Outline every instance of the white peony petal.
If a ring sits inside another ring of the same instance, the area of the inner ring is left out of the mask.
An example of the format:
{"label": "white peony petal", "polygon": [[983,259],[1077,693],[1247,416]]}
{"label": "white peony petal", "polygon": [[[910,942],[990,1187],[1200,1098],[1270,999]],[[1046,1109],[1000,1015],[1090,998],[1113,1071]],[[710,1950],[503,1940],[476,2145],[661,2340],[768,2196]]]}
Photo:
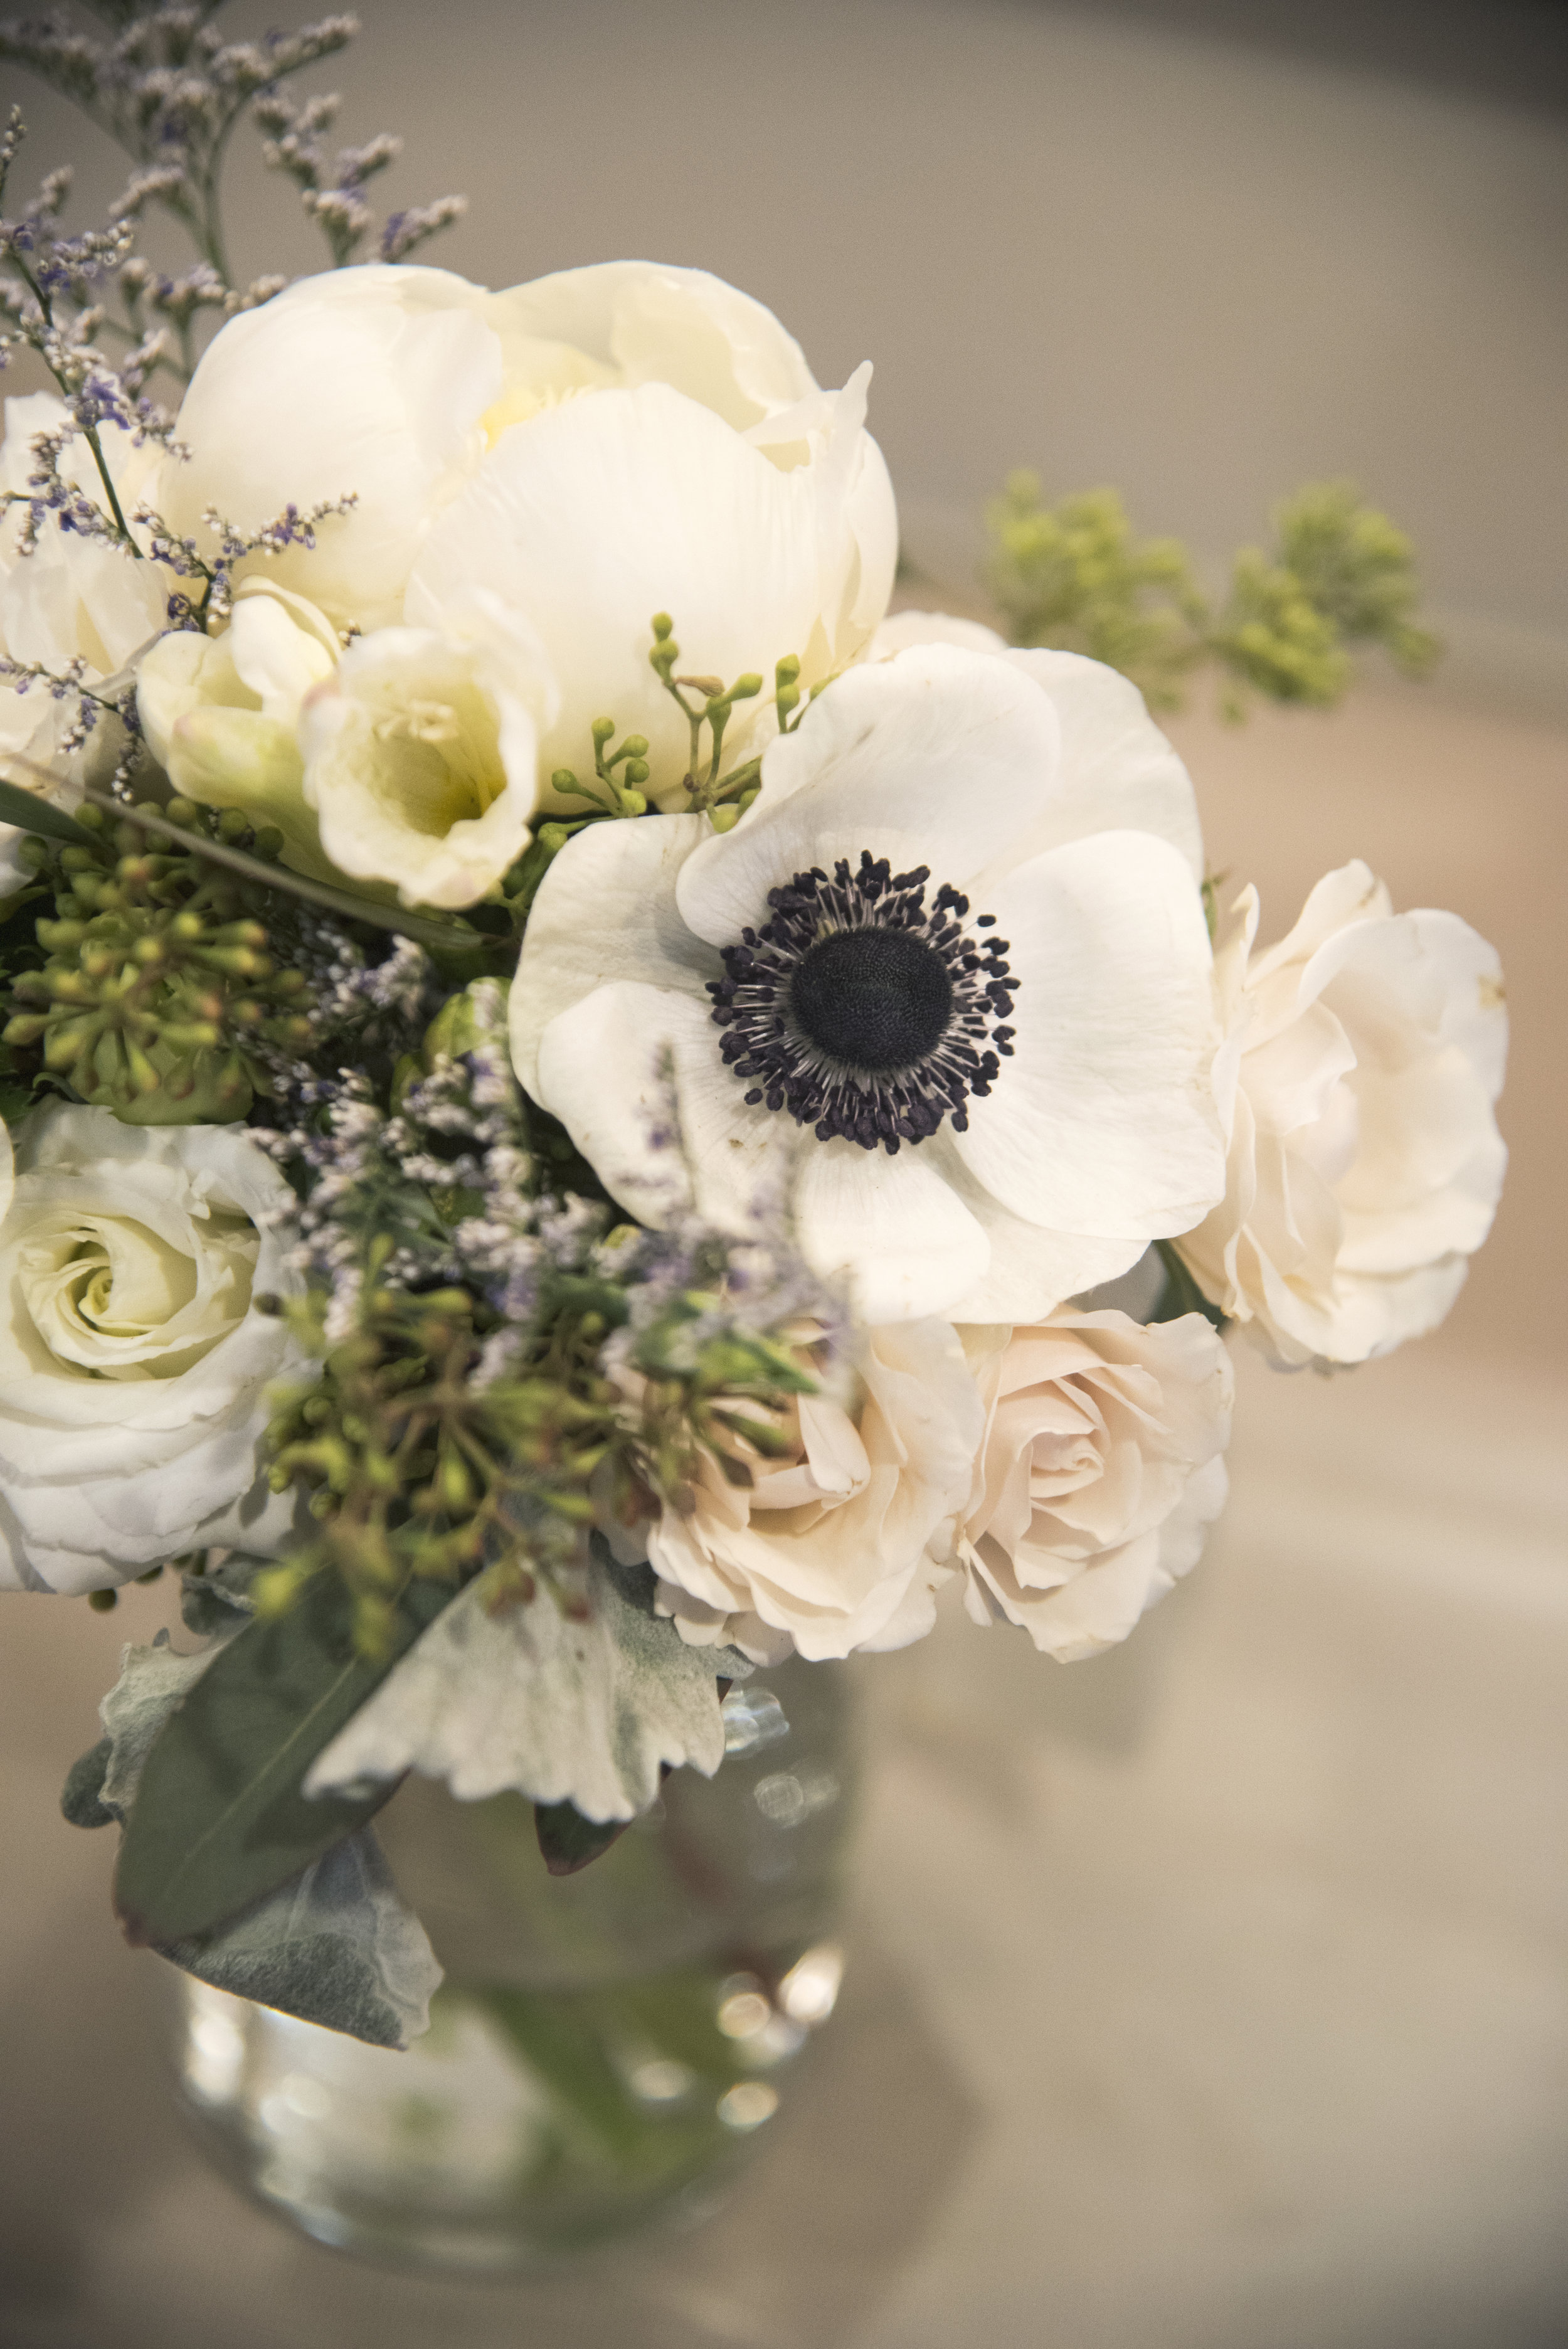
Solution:
{"label": "white peony petal", "polygon": [[895,1322],[944,1313],[980,1280],[989,1262],[989,1243],[983,1226],[918,1148],[904,1148],[892,1159],[837,1140],[803,1149],[792,1196],[799,1247],[807,1261],[825,1282],[847,1285],[855,1316],[867,1323]]}
{"label": "white peony petal", "polygon": [[[473,585],[488,586],[527,616],[542,636],[562,688],[562,718],[542,742],[543,771],[593,774],[592,721],[603,714],[649,740],[653,793],[678,810],[690,751],[686,724],[648,666],[652,614],[665,608],[675,616],[683,674],[769,674],[786,654],[801,656],[808,684],[860,650],[841,616],[861,565],[844,502],[854,473],[847,461],[836,498],[826,496],[821,477],[834,447],[785,472],[710,410],[658,381],[630,390],[602,390],[545,411],[504,434],[480,474],[431,531],[409,585],[407,617],[429,626]],[[744,756],[745,726],[767,722],[753,702],[730,730],[734,755]]]}
{"label": "white peony petal", "polygon": [[862,849],[932,869],[928,899],[944,882],[960,886],[1027,830],[1047,802],[1057,753],[1057,729],[1047,697],[1000,662],[938,645],[851,670],[814,703],[794,732],[771,743],[765,753],[759,798],[735,831],[704,844],[683,869],[676,894],[687,925],[717,946],[736,941],[744,926],[765,918],[767,892],[799,871],[846,855],[854,867]]}
{"label": "white peony petal", "polygon": [[766,306],[707,272],[639,261],[621,261],[560,272],[493,295],[485,314],[507,348],[517,336],[573,347],[626,388],[659,380],[707,408],[740,432],[811,394],[817,388],[797,343]]}
{"label": "white peony petal", "polygon": [[537,1097],[539,1041],[550,1022],[596,988],[624,977],[659,989],[687,993],[706,1007],[705,982],[721,975],[719,959],[681,922],[675,905],[675,880],[680,866],[711,831],[705,816],[685,815],[595,823],[572,839],[552,863],[533,901],[509,1002],[513,1064],[524,1089]]}
{"label": "white peony petal", "polygon": [[206,540],[202,514],[210,506],[243,530],[260,529],[292,503],[303,509],[355,493],[354,512],[321,523],[315,552],[297,546],[241,564],[240,576],[254,572],[311,597],[335,623],[372,627],[397,620],[411,564],[432,516],[479,462],[485,445],[479,420],[501,392],[501,345],[482,314],[489,296],[453,274],[428,268],[366,266],[301,280],[263,307],[231,319],[205,352],[180,409],[177,437],[191,450],[191,461],[165,464],[157,502],[177,531]]}
{"label": "white peony petal", "polygon": [[1176,851],[1147,833],[1108,833],[1051,851],[1014,873],[989,898],[1017,982],[1015,1050],[987,1098],[971,1104],[969,1132],[954,1136],[954,1146],[972,1174],[1012,1213],[1046,1226],[1104,1238],[1154,1237],[1190,1229],[1224,1191],[1223,1149],[1209,1079],[1215,1041],[1210,987],[1210,950],[1199,895]]}

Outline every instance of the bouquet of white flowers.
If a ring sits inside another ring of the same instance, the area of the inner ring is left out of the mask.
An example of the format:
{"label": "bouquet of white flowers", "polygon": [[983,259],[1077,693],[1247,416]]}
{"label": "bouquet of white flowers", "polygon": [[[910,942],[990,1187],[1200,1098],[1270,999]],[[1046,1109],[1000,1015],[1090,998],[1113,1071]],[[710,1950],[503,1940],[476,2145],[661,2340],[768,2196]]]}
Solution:
{"label": "bouquet of white flowers", "polygon": [[[1208,881],[1191,783],[1140,693],[1212,655],[1237,686],[1322,701],[1358,637],[1418,661],[1403,543],[1341,491],[1295,502],[1279,563],[1249,556],[1215,616],[1170,551],[1132,549],[1114,501],[1045,512],[1026,482],[1004,503],[995,584],[1020,644],[969,621],[889,608],[898,548],[892,489],[865,421],[870,367],[829,392],[769,310],[703,272],[624,261],[491,292],[404,258],[455,206],[394,215],[370,264],[365,183],[396,142],[325,156],[331,100],[294,106],[279,87],[352,27],[226,47],[201,12],[128,6],[103,44],[39,26],[4,37],[127,140],[138,169],[105,229],[66,234],[62,175],[4,232],[10,337],[42,356],[57,388],[7,402],[0,564],[5,1181],[0,1259],[0,1587],[112,1600],[115,1585],[173,1568],[200,1652],[133,1647],[65,1799],[71,1818],[123,1828],[115,1899],[127,1932],[206,1979],[394,2044],[418,2032],[438,1971],[375,1846],[373,1814],[408,1771],[531,1800],[552,1868],[581,1867],[655,1798],[663,1771],[720,1765],[727,1688],[761,1664],[894,1648],[923,1636],[948,1599],[1068,1662],[1111,1646],[1192,1566],[1225,1495],[1232,1327],[1284,1366],[1360,1363],[1440,1320],[1496,1206],[1505,1019],[1496,956],[1452,914],[1397,911],[1363,864],[1329,874],[1281,944],[1256,951],[1257,895]],[[217,158],[248,106],[341,264],[295,284],[230,282],[216,206]],[[197,240],[191,274],[163,276],[135,248],[159,206]]]}

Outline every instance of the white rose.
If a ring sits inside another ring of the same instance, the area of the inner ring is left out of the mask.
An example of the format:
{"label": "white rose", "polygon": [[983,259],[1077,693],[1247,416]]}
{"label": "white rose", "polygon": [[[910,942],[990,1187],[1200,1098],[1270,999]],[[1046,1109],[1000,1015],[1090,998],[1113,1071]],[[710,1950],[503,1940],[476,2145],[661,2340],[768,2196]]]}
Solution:
{"label": "white rose", "polygon": [[331,676],[308,698],[300,726],[304,798],[319,825],[322,849],[341,872],[361,881],[396,884],[403,904],[467,907],[493,887],[528,845],[538,794],[539,734],[553,717],[559,699],[546,662],[531,633],[480,591],[444,630],[389,627],[355,640]]}
{"label": "white rose", "polygon": [[273,1164],[242,1133],[220,1127],[130,1128],[102,1109],[59,1106],[36,1112],[20,1133],[15,1194],[0,1230],[0,1588],[79,1592],[114,1585],[193,1547],[227,1543],[265,1556],[292,1528],[294,1499],[270,1494],[259,1457],[269,1382],[302,1366],[284,1323],[255,1309],[258,1294],[297,1291],[273,1221],[293,1196]]}
{"label": "white rose", "polygon": [[[564,273],[495,297],[489,315],[507,344],[507,393],[487,423],[500,437],[477,477],[432,528],[412,573],[407,617],[432,626],[477,584],[512,605],[538,629],[562,687],[561,714],[542,745],[543,771],[592,770],[591,723],[603,715],[650,741],[651,798],[681,809],[689,752],[687,726],[648,666],[651,616],[670,611],[681,649],[681,673],[736,678],[798,654],[807,688],[861,657],[887,604],[896,555],[896,514],[883,460],[863,428],[869,367],[836,394],[819,390],[796,344],[763,306],[703,273],[625,262]],[[727,744],[742,759],[772,729],[771,703],[738,704]]]}
{"label": "white rose", "polygon": [[[81,682],[93,690],[118,686],[129,664],[166,626],[170,575],[152,562],[45,519],[33,554],[19,553],[24,510],[13,505],[0,519],[0,657],[61,675],[79,660]],[[0,681],[0,751],[26,760],[34,768],[59,771],[60,783],[52,789],[33,774],[6,766],[6,779],[68,806],[76,803],[100,742],[116,756],[125,739],[116,724],[99,724],[79,753],[62,756],[61,737],[78,713],[75,695],[56,698],[46,681]],[[67,423],[67,409],[49,394],[6,399],[5,440],[0,446],[0,488],[16,497],[26,495],[35,465],[33,440]],[[101,437],[123,502],[129,510],[150,468],[150,453],[136,450],[128,435],[107,424]],[[78,441],[67,451],[64,476],[101,505],[105,495],[89,451]],[[15,858],[23,831],[0,824],[0,899],[28,877]]]}
{"label": "white rose", "polygon": [[986,1424],[958,1544],[968,1568],[967,1607],[979,1623],[1003,1619],[1026,1629],[1037,1648],[1065,1661],[1079,1660],[1123,1640],[1144,1611],[1197,1561],[1204,1527],[1222,1508],[1233,1378],[1224,1346],[1201,1314],[1144,1328],[1119,1312],[1060,1310],[1037,1328],[962,1331],[986,1407]]}
{"label": "white rose", "polygon": [[955,1518],[968,1494],[984,1413],[957,1335],[946,1322],[931,1320],[874,1330],[862,1336],[856,1388],[848,1406],[825,1391],[803,1395],[770,1413],[748,1399],[736,1407],[741,1419],[771,1421],[775,1444],[763,1452],[737,1433],[728,1447],[752,1481],[733,1484],[707,1453],[686,1514],[668,1506],[648,1537],[647,1556],[660,1578],[656,1604],[692,1644],[734,1644],[760,1662],[775,1662],[793,1650],[813,1660],[906,1644],[932,1628],[934,1588],[946,1573]]}
{"label": "white rose", "polygon": [[696,1212],[726,1229],[744,1230],[758,1201],[784,1203],[811,1269],[847,1287],[861,1319],[1032,1318],[1131,1267],[1152,1239],[1186,1230],[1223,1189],[1223,1143],[1210,1081],[1216,1032],[1190,782],[1123,678],[1068,654],[1013,662],[934,645],[851,669],[765,754],[759,798],[727,834],[689,813],[602,823],[575,836],[552,864],[534,903],[509,1006],[514,1064],[526,1091],[563,1123],[614,1196],[655,1226],[683,1209],[680,1162],[662,1140],[666,1055]]}
{"label": "white rose", "polygon": [[333,870],[321,849],[316,818],[305,800],[297,727],[305,698],[336,666],[340,649],[337,635],[324,614],[305,598],[259,579],[240,586],[229,624],[216,638],[191,629],[169,633],[149,652],[138,668],[138,706],[145,740],[178,792],[204,806],[242,809],[259,825],[275,825],[284,834],[284,862],[297,870],[325,875]]}
{"label": "white rose", "polygon": [[1227,1040],[1215,1069],[1229,1143],[1226,1198],[1178,1246],[1204,1292],[1283,1366],[1361,1362],[1436,1326],[1448,1311],[1492,1221],[1507,1159],[1492,1111],[1503,1079],[1508,1030],[1496,952],[1458,916],[1436,910],[1393,915],[1387,892],[1364,864],[1353,863],[1319,882],[1285,940],[1253,957],[1259,901],[1251,888],[1238,899],[1216,952],[1216,984]]}

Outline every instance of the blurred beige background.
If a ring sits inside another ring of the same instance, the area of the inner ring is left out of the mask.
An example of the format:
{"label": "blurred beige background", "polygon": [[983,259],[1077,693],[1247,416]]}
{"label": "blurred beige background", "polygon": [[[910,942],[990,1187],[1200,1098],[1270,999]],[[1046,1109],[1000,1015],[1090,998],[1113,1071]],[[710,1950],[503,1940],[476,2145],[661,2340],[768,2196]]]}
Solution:
{"label": "blurred beige background", "polygon": [[[1280,1380],[1243,1355],[1230,1513],[1192,1578],[1116,1655],[1065,1671],[961,1622],[864,1673],[874,1731],[855,1965],[825,2067],[728,2213],[703,2236],[507,2292],[380,2279],[292,2240],[207,2175],[173,2121],[151,2035],[157,1964],[118,1945],[104,1899],[111,1849],[58,1822],[54,1801],[123,1640],[168,1615],[158,1589],[103,1619],[69,1602],[1,1601],[0,2341],[5,2349],[549,2343],[551,2349],[1555,2349],[1568,2335],[1568,1255],[1563,1239],[1568,871],[1568,17],[1555,6],[1131,0],[1071,8],[988,0],[678,0],[425,8],[366,0],[367,43],[320,78],[348,94],[345,134],[406,133],[398,202],[465,187],[473,218],[430,256],[497,284],[624,252],[708,265],[776,305],[825,382],[873,357],[872,419],[892,460],[911,555],[973,609],[977,501],[1021,461],[1058,491],[1115,481],[1146,531],[1178,531],[1216,564],[1301,477],[1351,471],[1415,533],[1454,657],[1425,688],[1373,675],[1343,712],[1223,727],[1201,705],[1171,728],[1195,774],[1212,865],[1258,881],[1274,936],[1324,869],[1362,854],[1406,904],[1449,905],[1497,942],[1508,968],[1515,1045],[1502,1117],[1514,1161],[1494,1237],[1439,1336],[1352,1377]],[[313,261],[287,191],[248,166],[237,174],[242,265]],[[24,90],[41,164],[74,148],[84,197],[119,184],[53,104]]]}

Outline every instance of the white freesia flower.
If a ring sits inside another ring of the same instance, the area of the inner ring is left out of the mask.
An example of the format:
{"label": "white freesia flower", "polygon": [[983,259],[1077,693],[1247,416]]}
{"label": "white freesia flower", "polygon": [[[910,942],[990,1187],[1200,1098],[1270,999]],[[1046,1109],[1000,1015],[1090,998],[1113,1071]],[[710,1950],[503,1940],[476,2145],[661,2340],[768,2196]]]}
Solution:
{"label": "white freesia flower", "polygon": [[241,1133],[221,1127],[130,1128],[102,1109],[59,1106],[35,1112],[20,1133],[15,1192],[0,1231],[0,1588],[79,1592],[116,1584],[195,1547],[231,1543],[265,1556],[293,1526],[294,1496],[271,1495],[258,1456],[269,1382],[301,1365],[284,1323],[255,1309],[258,1294],[297,1290],[272,1221],[293,1196],[271,1162]]}
{"label": "white freesia flower", "polygon": [[[19,553],[24,511],[15,506],[0,517],[0,657],[61,675],[79,661],[79,679],[91,690],[119,685],[129,663],[167,626],[168,574],[150,562],[46,520],[32,555]],[[0,751],[26,760],[34,769],[58,771],[61,783],[53,789],[26,771],[6,766],[6,779],[70,807],[101,745],[115,756],[125,740],[117,724],[103,721],[80,752],[62,754],[61,741],[78,711],[75,695],[57,698],[44,681],[0,681]],[[5,400],[5,433],[0,448],[0,489],[20,498],[35,468],[33,441],[68,421],[63,403],[43,393]],[[150,451],[135,450],[129,436],[107,424],[100,435],[124,504],[133,505],[151,461]],[[65,476],[101,505],[104,493],[89,452],[78,442],[67,452]],[[0,824],[0,899],[27,878],[15,854],[25,833]]]}
{"label": "white freesia flower", "polygon": [[1205,1526],[1222,1511],[1228,1489],[1222,1455],[1229,1435],[1234,1379],[1223,1344],[1201,1314],[1144,1328],[1120,1312],[1061,1309],[1036,1328],[967,1329],[962,1333],[985,1403],[985,1428],[958,1546],[968,1568],[967,1607],[979,1623],[1005,1619],[1026,1629],[1037,1648],[1064,1661],[1080,1660],[1124,1639],[1143,1612],[1198,1560]]}
{"label": "white freesia flower", "polygon": [[308,873],[331,873],[320,845],[316,818],[305,801],[297,728],[304,698],[336,666],[341,647],[335,629],[315,604],[268,581],[252,580],[241,585],[227,627],[216,638],[191,629],[168,633],[148,654],[138,669],[138,706],[145,740],[178,792],[204,806],[242,809],[259,825],[274,825],[284,833],[284,863]]}
{"label": "white freesia flower", "polygon": [[1259,901],[1251,888],[1238,898],[1216,952],[1216,985],[1227,1037],[1215,1073],[1230,1141],[1226,1197],[1179,1247],[1204,1292],[1284,1366],[1360,1362],[1433,1328],[1447,1313],[1492,1221],[1507,1158],[1492,1112],[1503,1078],[1508,1027],[1496,952],[1457,916],[1435,910],[1393,915],[1387,892],[1363,863],[1352,863],[1318,883],[1288,937],[1254,957]]}
{"label": "white freesia flower", "polygon": [[[869,366],[836,394],[819,390],[796,344],[763,306],[703,273],[625,262],[573,271],[496,296],[490,315],[508,341],[508,392],[489,424],[504,427],[479,475],[433,528],[412,574],[407,617],[435,623],[476,585],[490,588],[538,628],[562,688],[560,718],[542,743],[543,771],[591,770],[590,725],[603,714],[650,741],[650,797],[680,808],[690,745],[686,722],[648,667],[651,615],[667,608],[675,619],[684,673],[734,678],[798,654],[807,688],[860,657],[885,607],[896,555],[896,517],[884,460],[863,428]],[[738,758],[772,725],[770,703],[739,705],[728,740]]]}
{"label": "white freesia flower", "polygon": [[403,904],[469,906],[493,886],[528,845],[538,793],[538,739],[558,707],[554,683],[535,639],[481,591],[468,609],[462,629],[386,628],[354,641],[334,673],[308,698],[300,725],[304,797],[319,825],[322,848],[339,871],[356,879],[396,884]]}
{"label": "white freesia flower", "polygon": [[954,1330],[933,1319],[864,1332],[858,1356],[855,1392],[845,1402],[824,1390],[798,1396],[769,1413],[750,1398],[736,1407],[740,1420],[771,1423],[771,1442],[764,1452],[737,1433],[729,1448],[751,1482],[733,1484],[707,1452],[686,1510],[667,1506],[647,1536],[647,1557],[660,1578],[656,1604],[692,1644],[736,1646],[759,1662],[776,1662],[793,1650],[812,1660],[907,1644],[932,1628],[934,1588],[950,1570],[955,1521],[967,1498],[984,1420],[981,1401]]}
{"label": "white freesia flower", "polygon": [[1120,754],[1125,681],[1070,656],[1036,668],[939,646],[850,671],[766,755],[759,800],[727,835],[696,816],[647,817],[591,826],[557,856],[536,898],[510,1005],[514,1061],[525,1088],[562,1121],[618,1200],[655,1225],[689,1204],[666,1140],[660,1057],[668,1051],[693,1204],[710,1222],[741,1229],[755,1202],[781,1203],[818,1276],[847,1282],[862,1319],[1031,1318],[1133,1264],[1151,1238],[1190,1228],[1223,1186],[1222,1143],[1209,1081],[1214,1037],[1209,943],[1189,855],[1145,826],[1154,812],[1182,843],[1193,831],[1190,785],[1172,758],[1153,793],[1146,761]]}

